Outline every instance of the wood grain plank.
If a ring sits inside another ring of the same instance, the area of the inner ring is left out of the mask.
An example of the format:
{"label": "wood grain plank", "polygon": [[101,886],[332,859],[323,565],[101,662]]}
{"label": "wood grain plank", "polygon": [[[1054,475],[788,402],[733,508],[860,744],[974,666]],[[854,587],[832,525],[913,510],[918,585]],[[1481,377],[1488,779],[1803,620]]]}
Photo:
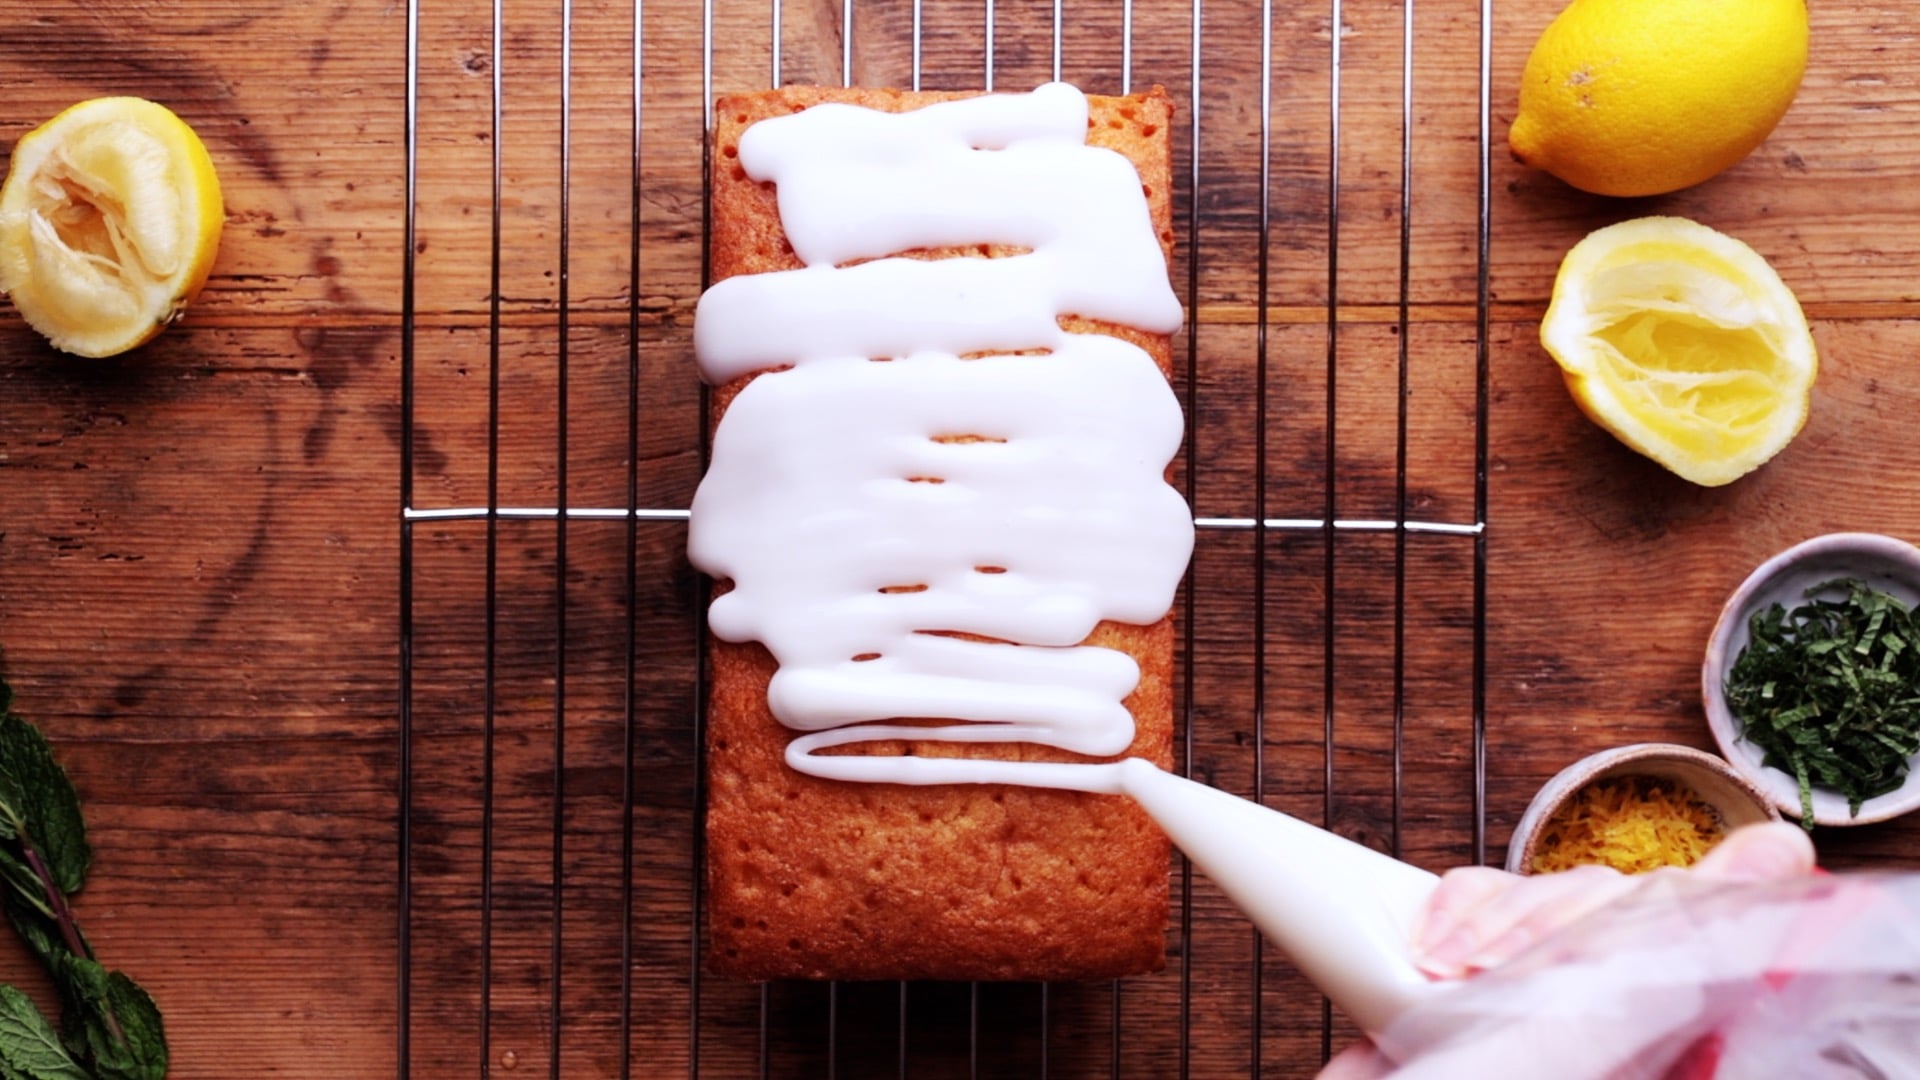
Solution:
{"label": "wood grain plank", "polygon": [[[1794,105],[1767,141],[1743,161],[1707,183],[1670,195],[1622,202],[1583,195],[1496,152],[1497,236],[1503,251],[1497,260],[1496,293],[1502,301],[1544,303],[1561,255],[1586,232],[1619,218],[1659,213],[1690,217],[1741,238],[1769,259],[1805,304],[1910,301],[1915,295],[1914,248],[1893,239],[1914,216],[1920,151],[1910,135],[1920,103],[1920,76],[1910,62],[1916,48],[1901,4],[1883,1],[1838,8],[1810,7],[1811,45],[1808,72]],[[1496,14],[1494,129],[1502,139],[1513,118],[1514,91],[1532,39],[1551,16],[1552,5],[1504,5]]]}
{"label": "wood grain plank", "polygon": [[[1791,543],[1828,531],[1859,530],[1920,537],[1920,522],[1910,501],[1885,496],[1920,481],[1915,465],[1900,448],[1917,389],[1910,372],[1911,323],[1841,322],[1816,328],[1824,360],[1807,429],[1784,453],[1750,477],[1722,489],[1695,488],[1638,457],[1578,416],[1528,325],[1495,327],[1494,348],[1497,387],[1489,537],[1489,810],[1497,840],[1510,830],[1535,788],[1560,767],[1592,749],[1639,740],[1675,741],[1710,748],[1699,698],[1699,662],[1718,607],[1755,565]],[[1835,865],[1855,865],[1871,855],[1912,864],[1915,823],[1897,821],[1855,830],[1826,830],[1816,837],[1824,858]]]}
{"label": "wood grain plank", "polygon": [[[119,91],[168,101],[207,137],[227,187],[229,226],[212,282],[185,321],[132,358],[86,366],[54,356],[0,304],[0,638],[21,707],[51,733],[88,801],[100,862],[80,909],[102,951],[148,984],[166,1007],[179,1075],[391,1076],[398,1031],[399,504],[407,7],[362,0],[244,10],[211,0],[148,9],[51,0],[11,23],[0,45],[0,148],[75,99]],[[1754,157],[1692,192],[1624,203],[1585,197],[1494,152],[1486,701],[1491,858],[1540,782],[1578,754],[1639,738],[1708,745],[1697,702],[1697,655],[1719,601],[1765,554],[1818,531],[1861,527],[1920,539],[1906,421],[1920,403],[1910,360],[1920,335],[1915,212],[1920,82],[1903,4],[1814,8],[1814,59],[1795,109]],[[1176,287],[1192,280],[1194,400],[1193,504],[1203,516],[1251,517],[1261,483],[1270,516],[1317,519],[1325,505],[1329,429],[1339,515],[1471,522],[1475,515],[1479,4],[1417,4],[1408,295],[1407,504],[1397,504],[1403,2],[1285,5],[1229,0],[1200,6],[1201,64],[1193,65],[1194,4],[1136,0],[1131,82],[1166,84],[1176,100]],[[567,492],[576,505],[625,506],[630,463],[642,507],[686,507],[700,472],[701,394],[686,361],[702,273],[703,93],[767,85],[775,30],[766,0],[714,0],[710,73],[700,6],[644,5],[640,134],[633,132],[633,8],[603,0],[575,3],[565,143],[559,0],[507,7],[496,136],[491,8],[479,2],[420,8],[413,481],[419,507],[485,505],[490,364],[499,353],[501,500],[536,507],[557,499],[560,275],[567,274]],[[772,1074],[891,1074],[901,1045],[896,985],[843,987],[830,1046],[826,987],[758,987],[695,977],[697,579],[672,521],[639,526],[630,599],[623,524],[576,523],[558,569],[551,521],[500,526],[489,1062],[494,1076],[560,1063],[564,1075],[757,1075],[764,1026]],[[1263,790],[1269,803],[1441,869],[1472,855],[1473,539],[1431,536],[1341,535],[1329,597],[1321,533],[1206,531],[1192,574],[1193,770],[1233,791]],[[1628,452],[1577,415],[1534,336],[1560,255],[1591,227],[1649,211],[1687,214],[1740,236],[1774,261],[1813,317],[1824,364],[1809,428],[1773,465],[1725,490],[1692,489]],[[411,685],[413,1075],[472,1075],[479,1061],[485,523],[416,524]],[[1351,1028],[1323,1031],[1318,995],[1269,948],[1255,981],[1252,931],[1203,878],[1169,970],[1119,988],[1121,1074],[1245,1075],[1308,1076]],[[910,985],[905,1051],[913,1076],[1014,1073],[1105,1075],[1114,1052],[1114,988],[1075,986],[1023,986],[982,988],[977,1045],[968,986]],[[920,74],[928,89],[983,85],[984,4],[926,0]],[[1120,3],[1063,0],[1062,73],[1097,92],[1120,89]],[[995,4],[995,85],[1014,90],[1052,76],[1053,4]],[[807,0],[782,8],[782,78],[839,82],[842,4]],[[912,79],[910,6],[855,2],[855,78],[899,84]],[[1495,4],[1491,131],[1502,139],[1526,48],[1557,2]],[[1916,824],[1897,822],[1817,836],[1830,865],[1914,866]],[[556,572],[567,582],[564,867],[552,878]],[[634,716],[633,908],[622,903],[627,702]],[[1262,87],[1270,88],[1267,291],[1260,292]],[[500,336],[490,334],[494,153],[501,164]],[[1255,546],[1265,548],[1267,639],[1252,642]],[[1334,35],[1340,40],[1340,190],[1331,188]],[[1268,376],[1264,475],[1255,425],[1262,338]],[[1391,634],[1396,575],[1405,597],[1399,694]],[[640,456],[628,462],[629,378],[638,383]],[[0,947],[0,980],[29,977],[24,956]],[[621,935],[632,942],[631,997],[619,998]],[[554,898],[563,905],[560,971],[551,966]],[[624,675],[628,627],[638,645],[631,695]],[[1404,714],[1397,785],[1390,716]],[[1339,289],[1328,368],[1328,283]],[[563,1024],[547,1023],[557,973]],[[1274,37],[1263,84],[1262,18]]]}
{"label": "wood grain plank", "polygon": [[[129,362],[80,365],[46,356],[16,333],[0,349],[0,501],[8,516],[0,544],[0,636],[20,712],[43,726],[83,792],[97,852],[93,879],[78,905],[101,955],[138,976],[163,1003],[178,1076],[218,1075],[240,1059],[261,1075],[303,1075],[317,1060],[365,1076],[391,1067],[394,1004],[396,856],[393,609],[396,531],[388,514],[370,512],[356,475],[333,471],[334,455],[355,457],[375,476],[395,476],[395,450],[361,360],[329,350],[303,356],[290,330],[210,331],[181,326]],[[0,948],[0,979],[22,979],[29,960],[10,943]],[[339,382],[313,378],[306,365],[338,371]]]}

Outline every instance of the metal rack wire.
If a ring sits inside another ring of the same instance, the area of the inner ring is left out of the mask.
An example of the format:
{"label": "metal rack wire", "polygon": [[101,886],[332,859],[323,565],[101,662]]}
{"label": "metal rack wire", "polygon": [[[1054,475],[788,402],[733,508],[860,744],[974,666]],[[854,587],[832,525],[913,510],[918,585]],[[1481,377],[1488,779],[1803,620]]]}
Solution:
{"label": "metal rack wire", "polygon": [[[429,1020],[415,990],[454,982],[476,1039],[461,1071],[500,1074],[521,1064],[519,1048],[496,1043],[497,1019],[510,1011],[536,1013],[547,1075],[867,1075],[884,1059],[898,1075],[994,1075],[1003,1040],[1034,1049],[1018,1071],[1035,1075],[1123,1074],[1138,1034],[1127,988],[761,987],[751,996],[715,993],[700,974],[699,788],[679,807],[678,1008],[666,1016],[642,999],[634,975],[663,936],[660,913],[640,898],[636,817],[647,796],[635,764],[653,740],[673,740],[697,756],[702,672],[678,675],[694,695],[690,715],[663,717],[642,700],[641,674],[652,654],[634,611],[648,578],[675,568],[647,564],[643,555],[679,546],[684,505],[646,505],[643,448],[653,409],[643,392],[653,372],[692,380],[687,357],[671,348],[653,348],[644,329],[649,282],[642,278],[643,249],[661,241],[645,224],[644,164],[659,150],[649,133],[649,109],[658,105],[645,82],[663,62],[645,32],[658,13],[577,7],[573,0],[541,14],[557,20],[559,74],[552,172],[556,229],[548,239],[557,271],[551,304],[523,312],[503,291],[504,238],[515,235],[506,207],[516,181],[509,176],[510,16],[503,0],[486,10],[488,287],[478,329],[485,334],[484,502],[443,501],[420,484],[417,451],[426,429],[444,422],[423,394],[422,338],[435,323],[421,303],[423,174],[438,146],[423,141],[422,39],[430,5],[408,2],[399,577],[400,677],[398,1072],[399,1076],[442,1074],[447,1060],[415,1038]],[[1268,481],[1278,331],[1272,285],[1277,180],[1274,171],[1276,55],[1275,1],[1215,7],[1211,0],[1155,6],[1149,0],[1119,0],[1118,70],[1103,73],[1125,93],[1135,86],[1137,6],[1161,26],[1182,15],[1190,28],[1184,157],[1176,165],[1188,318],[1179,384],[1189,413],[1185,489],[1201,484],[1216,435],[1198,423],[1208,351],[1203,336],[1203,198],[1212,178],[1201,150],[1215,119],[1205,91],[1216,22],[1258,22],[1259,31],[1257,250],[1241,254],[1254,260],[1250,503],[1230,514],[1200,514],[1195,523],[1210,538],[1249,544],[1250,619],[1240,648],[1251,671],[1251,791],[1267,800],[1271,550],[1292,538],[1318,539],[1318,594],[1326,606],[1320,617],[1321,819],[1335,824],[1336,689],[1342,671],[1332,607],[1342,590],[1342,537],[1391,539],[1391,824],[1381,846],[1400,854],[1409,609],[1408,541],[1421,536],[1471,546],[1471,858],[1484,862],[1491,4],[1393,5],[1400,17],[1397,293],[1386,321],[1397,341],[1391,515],[1341,513],[1343,45],[1353,0],[1326,0],[1325,288],[1317,320],[1294,313],[1288,330],[1324,327],[1320,512],[1287,516]],[[1428,520],[1415,513],[1409,489],[1409,403],[1414,311],[1416,56],[1425,19],[1478,20],[1478,215],[1472,302],[1472,512],[1456,520]],[[570,786],[583,762],[570,740],[569,674],[578,674],[568,613],[577,603],[568,541],[582,530],[615,530],[622,557],[616,583],[626,617],[617,652],[619,751],[617,867],[583,868],[570,844]],[[576,29],[610,20],[630,27],[630,182],[627,198],[626,292],[612,308],[577,302],[573,292]],[[498,878],[504,667],[530,655],[547,659],[544,734],[550,760],[543,790],[549,845],[545,891],[510,890]],[[428,927],[419,897],[423,854],[440,842],[422,831],[448,827],[417,786],[431,768],[415,750],[428,744],[421,714],[427,701],[471,716],[464,733],[477,769],[464,779],[477,789],[457,824],[475,834],[464,937],[445,941],[446,925]],[[517,419],[502,380],[516,362],[502,344],[519,328],[549,329],[551,501],[542,506],[512,500],[503,487],[504,425]],[[576,505],[569,469],[578,364],[616,367],[625,415],[623,498],[617,505]],[[476,670],[465,684],[426,686],[437,679],[419,655],[429,621],[444,617],[427,555],[448,545],[470,549],[478,532],[481,631]],[[1194,941],[1198,923],[1220,923],[1184,864],[1176,869],[1177,937],[1168,979],[1178,980],[1174,1059],[1164,1063],[1182,1076],[1207,1072],[1220,1060],[1194,1034],[1196,1006],[1202,1004]],[[617,907],[617,1016],[590,1031],[618,1045],[584,1053],[576,1037],[583,1025],[569,1004],[577,948],[604,947],[569,935],[590,905]],[[996,87],[997,28],[1013,19],[1049,24],[1051,77],[1075,79],[1064,58],[1069,19],[1114,4],[985,1],[975,10],[981,89]],[[715,0],[674,18],[699,21],[701,115],[710,131],[716,91],[716,55],[764,48],[774,86],[793,77],[783,37],[795,12],[769,0],[762,39],[745,43],[717,32]],[[533,543],[536,529],[550,579],[544,619],[508,626],[502,550]],[[1265,983],[1276,964],[1247,930],[1250,1011],[1244,1048],[1236,1052],[1248,1076],[1299,1067],[1266,1059],[1267,1032],[1276,1022]],[[1202,590],[1189,584],[1181,601],[1184,659],[1181,761],[1190,776],[1200,752],[1195,668],[1214,644],[1197,638]],[[497,954],[501,917],[544,916],[546,953],[530,978],[505,974]],[[899,5],[840,0],[837,14],[839,80],[857,81],[856,29],[865,19],[900,17]],[[920,90],[926,34],[923,0],[911,0],[911,85]],[[573,343],[583,325],[594,324],[623,340],[582,360]],[[446,971],[424,957],[444,946],[471,952],[472,968]],[[1314,1020],[1323,1059],[1342,1029],[1322,1004]],[[698,596],[682,612],[686,649],[703,634]],[[817,1046],[797,1058],[781,1056],[794,1031],[816,1031]],[[1011,1013],[1022,1035],[983,1034]],[[1104,998],[1105,1024],[1086,1022],[1093,997]],[[1084,1036],[1104,1028],[1106,1047],[1088,1054]],[[615,882],[585,898],[577,881]],[[544,638],[537,649],[514,635],[527,630]]]}

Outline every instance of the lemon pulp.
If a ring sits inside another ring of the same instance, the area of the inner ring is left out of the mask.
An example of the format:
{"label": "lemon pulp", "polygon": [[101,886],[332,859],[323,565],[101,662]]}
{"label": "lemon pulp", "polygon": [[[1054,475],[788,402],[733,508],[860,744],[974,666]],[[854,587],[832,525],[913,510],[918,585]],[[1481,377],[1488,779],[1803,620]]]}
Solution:
{"label": "lemon pulp", "polygon": [[1610,368],[1602,378],[1640,397],[1638,412],[1658,437],[1690,453],[1740,453],[1764,435],[1772,408],[1773,387],[1783,381],[1778,359],[1755,330],[1729,329],[1679,316],[1642,312],[1598,332],[1597,336],[1615,350],[1599,359]]}
{"label": "lemon pulp", "polygon": [[1796,299],[1762,258],[1744,244],[1683,218],[1645,218],[1599,230],[1570,252],[1556,281],[1552,305],[1542,325],[1542,340],[1561,367],[1577,404],[1593,419],[1629,445],[1686,478],[1707,486],[1728,483],[1777,455],[1804,424],[1818,356]]}
{"label": "lemon pulp", "polygon": [[159,104],[125,97],[96,99],[74,106],[18,141],[7,181],[0,189],[0,291],[8,294],[27,322],[62,350],[85,356],[110,356],[146,341],[180,313],[205,282],[217,247],[224,211],[217,177],[203,143],[183,121]]}

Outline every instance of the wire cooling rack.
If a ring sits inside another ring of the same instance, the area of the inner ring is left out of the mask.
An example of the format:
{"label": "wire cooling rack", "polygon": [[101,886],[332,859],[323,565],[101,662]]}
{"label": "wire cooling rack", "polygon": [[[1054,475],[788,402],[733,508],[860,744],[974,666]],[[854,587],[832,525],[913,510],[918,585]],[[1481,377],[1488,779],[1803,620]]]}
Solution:
{"label": "wire cooling rack", "polygon": [[717,94],[790,81],[1022,90],[1051,77],[1109,94],[1164,83],[1176,102],[1176,283],[1190,316],[1175,361],[1190,429],[1176,472],[1195,507],[1200,543],[1181,601],[1181,770],[1427,865],[1484,860],[1490,1],[1284,4],[1087,0],[619,5],[436,5],[408,2],[400,511],[399,1076],[1068,1076],[1309,1075],[1353,1033],[1204,880],[1176,864],[1167,970],[1107,985],[735,984],[702,975],[700,733],[704,589],[681,554],[705,427],[690,355],[690,309],[705,281],[705,133]]}

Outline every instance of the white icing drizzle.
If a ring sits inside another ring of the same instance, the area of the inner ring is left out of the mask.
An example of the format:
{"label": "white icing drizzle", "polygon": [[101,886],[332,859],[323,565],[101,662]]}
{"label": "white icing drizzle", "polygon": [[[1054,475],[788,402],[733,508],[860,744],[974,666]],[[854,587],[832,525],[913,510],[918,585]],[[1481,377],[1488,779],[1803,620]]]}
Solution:
{"label": "white icing drizzle", "polygon": [[[783,227],[807,269],[729,278],[703,295],[694,332],[702,375],[714,383],[773,367],[739,392],[715,434],[712,461],[694,501],[689,553],[699,568],[734,585],[711,606],[710,626],[722,639],[762,641],[780,664],[768,693],[775,717],[804,734],[789,745],[788,763],[814,775],[904,783],[1040,782],[1039,764],[814,754],[850,742],[895,738],[1039,743],[1089,755],[1118,755],[1133,741],[1132,719],[1122,702],[1138,683],[1139,669],[1125,653],[1081,644],[1102,620],[1149,624],[1166,613],[1193,546],[1191,512],[1163,477],[1183,433],[1179,404],[1150,356],[1119,338],[1063,332],[1058,318],[1075,313],[1168,333],[1181,321],[1137,175],[1123,156],[1085,145],[1087,102],[1076,89],[1055,83],[1030,94],[972,98],[894,115],[832,104],[755,124],[741,139],[738,159],[752,178],[776,182]],[[919,247],[1012,244],[1028,255],[927,261],[886,257]],[[934,728],[883,723],[898,717],[950,721]],[[1043,352],[961,359],[965,353]]]}
{"label": "white icing drizzle", "polygon": [[[807,271],[737,276],[715,285],[701,300],[694,333],[702,376],[715,383],[790,362],[839,356],[894,357],[933,347],[959,354],[1050,345],[1062,314],[1077,314],[1167,334],[1181,326],[1182,310],[1168,283],[1164,259],[1133,165],[1117,153],[1083,144],[1088,112],[1084,96],[1066,84],[1050,84],[1028,95],[1000,95],[946,102],[899,115],[833,104],[754,124],[740,139],[739,160],[752,179],[775,182],[783,229]],[[1002,244],[1032,249],[1031,254],[1002,259],[899,260],[882,258],[918,248]],[[881,262],[834,269],[859,258]]]}

